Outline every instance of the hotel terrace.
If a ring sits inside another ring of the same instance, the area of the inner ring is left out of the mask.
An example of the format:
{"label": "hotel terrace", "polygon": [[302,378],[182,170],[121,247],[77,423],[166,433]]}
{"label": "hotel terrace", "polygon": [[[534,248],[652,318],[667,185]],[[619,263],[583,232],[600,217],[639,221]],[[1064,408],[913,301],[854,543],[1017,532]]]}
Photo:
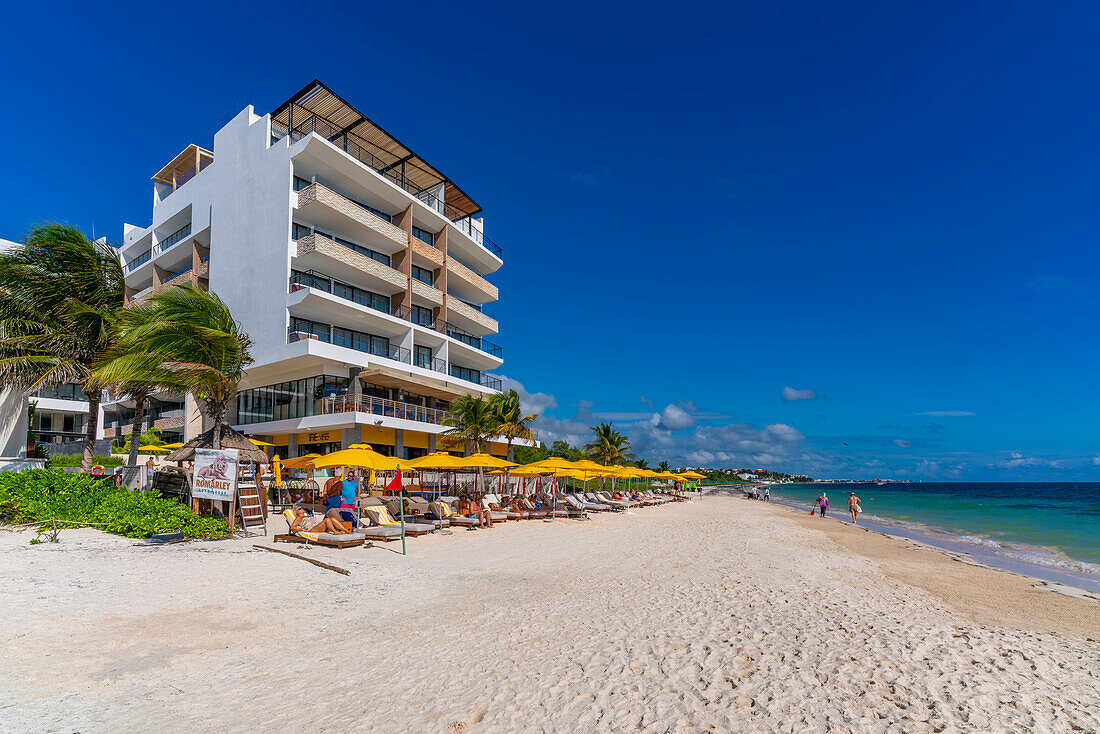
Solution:
{"label": "hotel terrace", "polygon": [[[214,135],[213,151],[191,144],[154,175],[153,216],[147,227],[125,225],[121,252],[129,302],[139,302],[173,284],[196,283],[218,293],[254,341],[254,359],[229,420],[248,435],[271,442],[284,458],[326,452],[364,441],[386,454],[412,458],[436,449],[448,403],[461,395],[499,392],[501,381],[487,372],[502,365],[502,349],[492,341],[499,326],[482,308],[498,299],[498,288],[486,279],[502,265],[502,249],[485,235],[481,206],[440,171],[320,82],[315,80],[268,115],[258,116],[250,105]],[[179,417],[180,430],[188,439],[202,428],[196,407],[189,397]],[[128,404],[124,401],[108,406],[108,435],[126,432]],[[184,400],[181,396],[161,395],[161,401]],[[502,456],[505,445],[494,443],[493,452]]]}

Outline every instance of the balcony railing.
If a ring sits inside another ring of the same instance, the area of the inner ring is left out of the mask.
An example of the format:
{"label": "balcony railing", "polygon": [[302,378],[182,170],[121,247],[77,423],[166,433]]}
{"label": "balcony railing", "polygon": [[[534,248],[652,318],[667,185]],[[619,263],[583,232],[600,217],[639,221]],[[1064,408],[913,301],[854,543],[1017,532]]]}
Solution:
{"label": "balcony railing", "polygon": [[446,374],[448,370],[448,366],[446,361],[440,358],[418,357],[414,355],[414,366]]}
{"label": "balcony railing", "polygon": [[166,284],[170,283],[177,278],[186,274],[193,270],[193,266],[189,264],[183,268],[180,269],[172,273],[165,278],[163,282]]}
{"label": "balcony railing", "polygon": [[390,313],[390,298],[337,280],[323,273],[312,270],[304,272],[293,270],[290,280],[290,293],[302,288],[314,288],[351,302],[385,313]]}
{"label": "balcony railing", "polygon": [[410,307],[400,306],[395,306],[391,311],[391,315],[414,324],[428,328],[442,333],[446,324],[440,319],[434,319],[430,317],[426,317],[419,311]]}
{"label": "balcony railing", "polygon": [[445,411],[361,394],[357,395],[345,394],[322,399],[321,414],[330,414],[346,412],[362,412],[377,415],[439,425],[450,415]]}
{"label": "balcony railing", "polygon": [[[292,141],[296,142],[313,132],[324,138],[337,147],[438,212],[449,220],[474,241],[502,259],[502,248],[473,226],[472,215],[442,200],[431,190],[422,189],[404,177],[401,167],[387,164],[358,142],[356,136],[339,130],[321,118],[311,114],[306,120],[297,124],[289,132]],[[273,122],[271,126],[273,139],[277,140],[289,134],[286,127]]]}
{"label": "balcony railing", "polygon": [[499,378],[482,373],[480,384],[493,390],[501,391],[502,387],[502,382]]}
{"label": "balcony railing", "polygon": [[189,223],[159,242],[155,247],[157,254],[162,253],[190,235],[191,231],[191,224]]}
{"label": "balcony railing", "polygon": [[146,251],[145,253],[130,261],[125,266],[125,272],[128,274],[132,272],[150,260],[152,256],[152,251]]}
{"label": "balcony railing", "polygon": [[309,325],[293,324],[288,328],[288,343],[309,339],[313,339],[408,364],[412,363],[410,349],[390,344],[376,343],[365,334],[340,327],[332,327],[312,321]]}
{"label": "balcony railing", "polygon": [[446,332],[448,336],[487,353],[493,356],[503,359],[503,353],[501,347],[483,338],[475,336],[463,329],[452,324],[448,323],[446,326]]}

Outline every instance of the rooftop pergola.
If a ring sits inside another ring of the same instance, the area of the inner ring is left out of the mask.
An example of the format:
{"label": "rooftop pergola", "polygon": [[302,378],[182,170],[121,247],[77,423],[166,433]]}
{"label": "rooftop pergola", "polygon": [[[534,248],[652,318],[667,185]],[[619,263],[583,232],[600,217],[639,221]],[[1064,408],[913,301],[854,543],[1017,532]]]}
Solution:
{"label": "rooftop pergola", "polygon": [[212,162],[214,158],[214,153],[192,143],[156,174],[152,177],[152,181],[176,188],[184,183]]}
{"label": "rooftop pergola", "polygon": [[481,212],[481,207],[443,174],[337,94],[315,79],[275,110],[271,116],[273,123],[300,134],[316,133],[345,149],[386,177],[415,194],[434,189],[442,184],[446,187],[444,197],[450,219],[474,216]]}

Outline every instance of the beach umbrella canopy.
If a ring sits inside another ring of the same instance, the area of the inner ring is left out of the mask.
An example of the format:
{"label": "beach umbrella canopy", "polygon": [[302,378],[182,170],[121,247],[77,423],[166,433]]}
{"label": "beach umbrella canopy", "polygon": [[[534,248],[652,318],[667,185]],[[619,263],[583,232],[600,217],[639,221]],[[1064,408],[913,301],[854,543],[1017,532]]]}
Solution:
{"label": "beach umbrella canopy", "polygon": [[653,475],[658,478],[664,478],[679,479],[676,475],[668,471],[666,471]]}
{"label": "beach umbrella canopy", "polygon": [[464,461],[469,462],[468,466],[479,467],[489,467],[496,468],[515,467],[520,465],[489,454],[481,453],[477,453],[464,457]]}
{"label": "beach umbrella canopy", "polygon": [[476,465],[471,464],[467,458],[457,457],[445,452],[434,452],[405,462],[404,466],[409,469],[430,470],[446,470],[476,468]]}
{"label": "beach umbrella canopy", "polygon": [[274,444],[250,438],[249,440],[254,444],[258,446],[269,447],[274,445]]}
{"label": "beach umbrella canopy", "polygon": [[183,447],[184,443],[171,443],[169,444],[165,444],[161,447],[163,448],[171,450]]}
{"label": "beach umbrella canopy", "polygon": [[139,445],[138,449],[139,453],[160,453],[162,452],[167,453],[173,449],[167,447],[161,446],[141,446]]}
{"label": "beach umbrella canopy", "polygon": [[338,467],[344,466],[383,471],[397,470],[399,462],[396,458],[388,457],[369,449],[357,448],[333,452],[312,461],[315,469]]}
{"label": "beach umbrella canopy", "polygon": [[528,468],[569,469],[575,468],[574,463],[560,457],[549,457],[549,458],[524,465]]}
{"label": "beach umbrella canopy", "polygon": [[295,469],[305,469],[312,468],[314,460],[321,458],[321,455],[317,453],[310,453],[301,457],[286,460],[281,463],[284,468]]}
{"label": "beach umbrella canopy", "polygon": [[520,466],[509,469],[497,469],[487,472],[488,474],[497,475],[509,474],[516,477],[544,476],[554,473],[554,469],[543,467],[533,467],[529,466]]}
{"label": "beach umbrella canopy", "polygon": [[682,472],[681,476],[693,479],[705,479],[707,476],[693,470],[688,470],[690,471]]}

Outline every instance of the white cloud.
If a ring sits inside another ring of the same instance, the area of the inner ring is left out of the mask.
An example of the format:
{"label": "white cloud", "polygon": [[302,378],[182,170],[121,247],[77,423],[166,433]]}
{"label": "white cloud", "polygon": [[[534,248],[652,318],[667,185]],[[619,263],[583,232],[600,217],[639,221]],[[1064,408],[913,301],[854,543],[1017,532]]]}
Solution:
{"label": "white cloud", "polygon": [[696,419],[685,409],[679,405],[673,404],[669,404],[663,410],[660,415],[660,425],[669,430],[674,431],[689,427],[696,423]]}
{"label": "white cloud", "polygon": [[910,442],[906,440],[902,439],[895,439],[891,442],[895,445],[901,448],[906,448],[910,446]]}
{"label": "white cloud", "polygon": [[925,415],[939,417],[955,417],[972,416],[977,415],[971,411],[926,411],[915,414],[918,415]]}
{"label": "white cloud", "polygon": [[503,390],[515,389],[520,398],[523,413],[543,415],[546,411],[557,407],[557,401],[553,395],[541,392],[531,393],[527,391],[522,383],[514,379],[500,374]]}
{"label": "white cloud", "polygon": [[782,399],[785,401],[797,401],[813,399],[817,397],[816,391],[809,389],[797,389],[789,386],[785,386],[782,391]]}
{"label": "white cloud", "polygon": [[1097,465],[1100,466],[1100,454],[1098,454],[1092,458],[1091,462],[1093,465]]}

